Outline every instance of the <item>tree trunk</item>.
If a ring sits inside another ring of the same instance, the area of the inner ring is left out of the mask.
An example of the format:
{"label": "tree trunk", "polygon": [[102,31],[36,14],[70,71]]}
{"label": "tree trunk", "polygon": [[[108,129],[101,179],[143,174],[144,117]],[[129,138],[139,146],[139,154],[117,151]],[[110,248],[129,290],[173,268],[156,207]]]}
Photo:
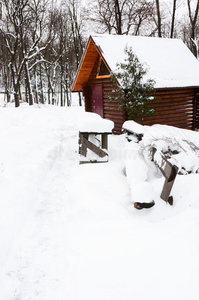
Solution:
{"label": "tree trunk", "polygon": [[191,37],[192,43],[191,50],[196,57],[198,56],[196,43],[195,39],[196,27],[197,20],[199,9],[199,1],[197,1],[197,4],[194,16],[193,18],[191,11],[191,6],[190,2],[192,1],[188,0],[187,0],[189,15],[189,17],[191,25]]}
{"label": "tree trunk", "polygon": [[15,107],[19,107],[20,103],[19,102],[19,87],[16,81],[15,76],[15,71],[13,66],[13,62],[11,62],[11,70],[13,85],[14,91],[14,95]]}
{"label": "tree trunk", "polygon": [[118,35],[122,35],[122,25],[121,12],[119,4],[119,1],[117,0],[115,0],[115,17],[116,23],[117,33]]}
{"label": "tree trunk", "polygon": [[4,72],[3,81],[5,88],[5,92],[6,98],[7,100],[5,101],[10,102],[10,93],[9,86],[8,71],[7,73],[4,67]]}
{"label": "tree trunk", "polygon": [[61,94],[61,98],[60,102],[61,106],[64,106],[63,91],[63,72],[64,74],[63,70],[62,59],[61,60],[61,79],[60,88]]}
{"label": "tree trunk", "polygon": [[78,92],[79,100],[79,106],[82,106],[82,101],[81,94],[82,93]]}
{"label": "tree trunk", "polygon": [[174,32],[175,19],[176,5],[177,0],[173,0],[173,9],[172,18],[171,29],[170,38],[173,38]]}
{"label": "tree trunk", "polygon": [[7,87],[6,90],[6,94],[7,102],[10,102],[10,93]]}
{"label": "tree trunk", "polygon": [[44,104],[44,96],[43,87],[42,72],[41,63],[40,65],[40,70],[39,68],[40,72],[39,71],[40,83],[41,95],[40,100],[41,104]]}
{"label": "tree trunk", "polygon": [[18,93],[14,90],[14,95],[15,107],[19,107],[20,106],[19,101],[19,97]]}
{"label": "tree trunk", "polygon": [[158,21],[158,37],[162,37],[161,26],[161,20],[160,9],[159,0],[156,0],[157,15]]}
{"label": "tree trunk", "polygon": [[26,83],[28,94],[29,101],[29,105],[33,105],[33,98],[31,88],[30,79],[28,67],[28,63],[26,60],[25,65],[25,69],[26,79]]}
{"label": "tree trunk", "polygon": [[38,90],[38,86],[37,71],[35,66],[34,70],[35,84],[35,93],[34,98],[35,98],[34,100],[38,105],[39,101]]}

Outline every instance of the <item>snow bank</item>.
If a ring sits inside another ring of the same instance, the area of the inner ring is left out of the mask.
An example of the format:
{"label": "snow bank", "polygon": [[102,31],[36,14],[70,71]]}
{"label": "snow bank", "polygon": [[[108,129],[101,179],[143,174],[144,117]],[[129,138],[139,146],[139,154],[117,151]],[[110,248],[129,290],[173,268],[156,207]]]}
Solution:
{"label": "snow bank", "polygon": [[139,134],[144,134],[146,132],[145,128],[146,127],[141,125],[141,124],[135,122],[135,121],[129,120],[131,121],[125,121],[123,124],[122,128],[125,130],[127,130],[132,133]]}
{"label": "snow bank", "polygon": [[[134,141],[127,143],[129,144],[125,146],[127,150],[133,152],[132,158],[130,159],[125,160],[125,171],[127,179],[131,192],[131,196],[132,202],[142,202],[149,203],[153,201],[157,198],[158,195],[156,195],[153,188],[151,182],[150,184],[151,177],[151,173],[149,176],[149,170],[150,166],[147,163],[142,155],[140,155],[140,147],[138,143],[135,144]],[[139,128],[136,123],[134,127]],[[155,174],[157,172],[156,168],[155,170]]]}
{"label": "snow bank", "polygon": [[[77,107],[60,108],[55,106],[22,106],[17,109],[10,107],[0,108],[0,188],[0,298],[4,300],[47,300],[80,300],[121,300],[142,299],[181,300],[198,300],[199,296],[197,272],[199,268],[199,203],[198,174],[190,174],[186,176],[178,176],[173,188],[174,204],[172,208],[159,198],[164,179],[158,172],[153,163],[149,164],[139,152],[139,145],[127,141],[123,135],[109,135],[109,163],[79,165],[78,156],[78,137],[79,129],[77,121],[84,117],[84,111]],[[129,167],[130,178],[137,180],[138,191],[134,190],[138,197],[146,192],[148,197],[152,197],[152,191],[145,186],[150,184],[155,192],[155,205],[152,209],[139,211],[134,208],[125,169],[125,160]],[[195,134],[190,140],[197,141]]]}
{"label": "snow bank", "polygon": [[[182,174],[199,173],[199,133],[188,130],[181,129],[170,126],[161,125],[143,126],[133,121],[127,121],[123,124],[123,128],[126,133],[128,141],[132,141],[128,144],[128,149],[134,153],[133,157],[130,161],[126,160],[126,173],[131,191],[131,197],[133,202],[145,202],[149,203],[153,200],[158,198],[158,194],[154,190],[152,186],[151,180],[157,176],[157,169],[152,172],[151,165],[152,160],[161,167],[162,163],[162,154],[174,165],[176,165],[179,169],[178,173]],[[141,136],[141,139],[135,139],[134,136]],[[156,149],[155,156],[153,149]]]}
{"label": "snow bank", "polygon": [[142,202],[149,203],[153,201],[156,197],[155,193],[151,184],[147,181],[148,167],[144,160],[140,157],[138,155],[136,159],[134,159],[126,161],[126,172],[127,180],[129,184],[131,192],[131,198],[133,202]]}
{"label": "snow bank", "polygon": [[112,130],[114,126],[114,122],[110,120],[101,118],[100,115],[99,115],[95,113],[85,112],[85,115],[78,120],[78,127],[80,132],[85,132],[104,133],[112,133]]}
{"label": "snow bank", "polygon": [[157,150],[157,154],[163,152],[167,158],[171,163],[176,165],[179,169],[179,174],[198,173],[199,171],[199,132],[177,128],[172,126],[161,125],[145,126],[139,125],[132,121],[125,121],[123,128],[131,134],[135,132],[136,134],[140,132],[143,136],[142,140],[140,143],[140,151],[144,155],[146,159],[150,160],[152,157],[152,148],[155,148]]}

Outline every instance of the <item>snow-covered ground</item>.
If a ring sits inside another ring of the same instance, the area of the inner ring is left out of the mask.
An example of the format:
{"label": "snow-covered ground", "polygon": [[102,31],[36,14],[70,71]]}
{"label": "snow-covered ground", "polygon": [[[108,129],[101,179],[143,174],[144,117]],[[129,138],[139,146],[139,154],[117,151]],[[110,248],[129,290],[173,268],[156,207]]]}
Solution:
{"label": "snow-covered ground", "polygon": [[177,176],[173,189],[174,205],[170,206],[159,198],[164,179],[151,165],[149,180],[155,192],[155,206],[148,210],[136,210],[133,205],[130,186],[126,176],[125,163],[135,155],[123,135],[109,137],[109,148],[110,158],[108,163],[78,165],[78,121],[86,113],[79,107],[62,108],[50,106],[42,107],[23,105],[19,108],[9,107],[0,108],[0,289],[0,299],[5,300],[121,300],[199,300],[198,278],[199,274],[199,174]]}

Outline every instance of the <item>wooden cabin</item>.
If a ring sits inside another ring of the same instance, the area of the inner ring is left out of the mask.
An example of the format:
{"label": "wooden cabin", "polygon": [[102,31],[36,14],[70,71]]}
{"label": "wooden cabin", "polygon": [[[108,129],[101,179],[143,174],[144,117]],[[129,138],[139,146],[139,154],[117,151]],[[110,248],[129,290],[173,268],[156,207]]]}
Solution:
{"label": "wooden cabin", "polygon": [[116,71],[116,64],[123,62],[125,57],[124,52],[125,47],[131,47],[133,51],[137,56],[140,62],[144,64],[148,70],[147,77],[155,80],[155,93],[156,99],[153,103],[153,107],[157,113],[150,115],[144,117],[144,125],[161,124],[172,125],[180,128],[191,129],[195,130],[198,126],[199,116],[199,62],[181,40],[175,39],[168,39],[148,37],[109,35],[92,35],[89,39],[78,70],[76,76],[72,89],[73,92],[82,91],[85,99],[85,110],[91,112],[97,113],[103,117],[114,121],[115,125],[113,133],[121,133],[122,124],[127,117],[117,102],[109,101],[108,96],[112,90],[112,85],[110,73]]}

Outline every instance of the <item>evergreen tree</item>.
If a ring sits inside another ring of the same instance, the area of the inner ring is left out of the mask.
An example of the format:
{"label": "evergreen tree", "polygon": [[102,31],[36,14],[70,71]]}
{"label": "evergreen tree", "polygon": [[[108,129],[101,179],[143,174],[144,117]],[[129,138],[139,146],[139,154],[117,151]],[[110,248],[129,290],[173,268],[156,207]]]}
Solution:
{"label": "evergreen tree", "polygon": [[143,77],[147,74],[148,70],[144,68],[143,64],[140,63],[136,55],[133,53],[132,48],[126,49],[125,48],[125,53],[127,56],[124,61],[124,63],[117,63],[117,68],[116,72],[112,74],[113,89],[112,94],[108,96],[110,100],[118,101],[124,109],[127,114],[129,119],[141,120],[140,121],[143,125],[143,115],[152,114],[156,111],[150,107],[152,106],[147,105],[154,100],[154,87],[155,81],[151,79],[144,81]]}

